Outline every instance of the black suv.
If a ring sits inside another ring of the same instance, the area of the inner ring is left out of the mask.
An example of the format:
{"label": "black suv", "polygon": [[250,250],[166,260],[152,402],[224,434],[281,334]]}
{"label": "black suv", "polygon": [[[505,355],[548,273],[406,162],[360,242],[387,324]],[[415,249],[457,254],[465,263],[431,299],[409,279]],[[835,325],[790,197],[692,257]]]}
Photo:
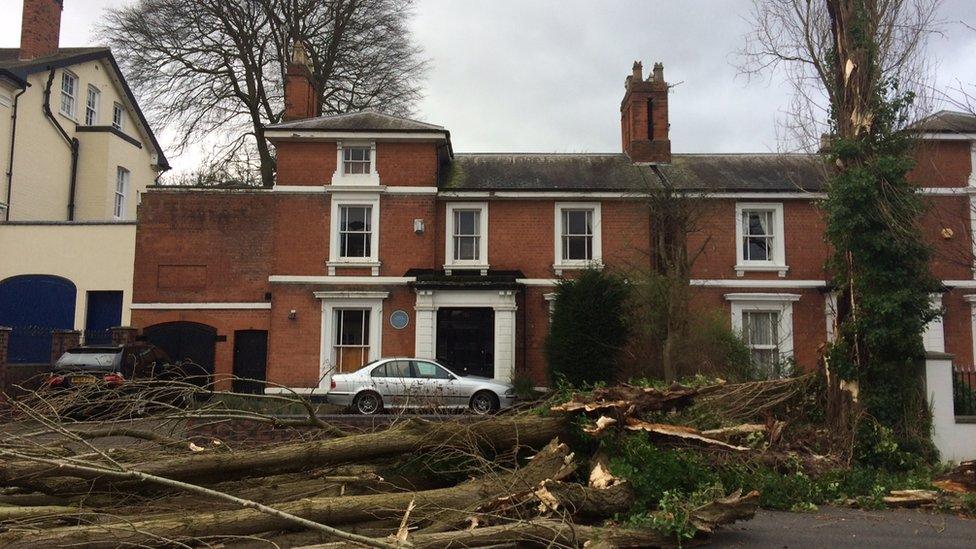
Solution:
{"label": "black suv", "polygon": [[200,366],[191,362],[174,363],[163,350],[149,343],[139,342],[122,346],[86,346],[69,349],[56,362],[44,385],[50,388],[66,389],[71,387],[96,384],[111,387],[120,387],[130,380],[143,381],[157,380],[170,381],[185,381],[201,386],[206,386],[209,380],[206,370]]}

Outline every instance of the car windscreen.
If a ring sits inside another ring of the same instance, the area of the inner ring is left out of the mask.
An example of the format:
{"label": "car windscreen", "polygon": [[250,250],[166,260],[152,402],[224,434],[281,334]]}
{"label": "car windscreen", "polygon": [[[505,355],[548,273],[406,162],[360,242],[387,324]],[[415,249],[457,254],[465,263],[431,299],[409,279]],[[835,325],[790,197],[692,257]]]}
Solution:
{"label": "car windscreen", "polygon": [[56,363],[55,368],[61,368],[75,370],[90,369],[101,370],[114,369],[119,353],[114,351],[102,351],[98,352],[69,352],[64,354]]}

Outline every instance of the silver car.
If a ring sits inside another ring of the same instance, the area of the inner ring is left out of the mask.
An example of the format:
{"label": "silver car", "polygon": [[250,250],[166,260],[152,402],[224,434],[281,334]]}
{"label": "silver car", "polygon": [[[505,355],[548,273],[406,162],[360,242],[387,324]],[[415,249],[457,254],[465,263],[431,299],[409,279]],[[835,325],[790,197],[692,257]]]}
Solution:
{"label": "silver car", "polygon": [[477,414],[487,414],[512,406],[516,400],[513,385],[488,378],[471,376],[458,376],[434,360],[414,358],[383,358],[370,363],[355,372],[333,375],[327,401],[332,404],[349,407],[357,413],[367,415],[379,413],[385,408],[432,408],[460,409],[469,408]]}

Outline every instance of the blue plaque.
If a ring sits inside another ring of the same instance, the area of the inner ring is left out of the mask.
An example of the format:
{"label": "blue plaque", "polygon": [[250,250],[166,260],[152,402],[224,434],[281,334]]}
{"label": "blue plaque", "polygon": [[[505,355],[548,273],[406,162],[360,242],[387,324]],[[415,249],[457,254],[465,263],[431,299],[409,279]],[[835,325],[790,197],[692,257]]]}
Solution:
{"label": "blue plaque", "polygon": [[390,323],[393,328],[398,329],[404,329],[408,325],[409,321],[409,315],[405,311],[401,310],[396,310],[391,314],[390,319]]}

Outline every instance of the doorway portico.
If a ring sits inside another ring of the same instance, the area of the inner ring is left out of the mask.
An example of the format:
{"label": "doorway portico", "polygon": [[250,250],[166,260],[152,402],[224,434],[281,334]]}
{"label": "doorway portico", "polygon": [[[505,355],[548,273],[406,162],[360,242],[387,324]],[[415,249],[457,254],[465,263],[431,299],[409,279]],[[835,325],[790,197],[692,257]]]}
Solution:
{"label": "doorway portico", "polygon": [[469,289],[449,289],[418,287],[416,305],[415,353],[420,358],[440,359],[446,362],[456,361],[460,364],[448,364],[462,374],[483,375],[507,382],[511,381],[515,364],[516,340],[516,292],[515,288]]}

